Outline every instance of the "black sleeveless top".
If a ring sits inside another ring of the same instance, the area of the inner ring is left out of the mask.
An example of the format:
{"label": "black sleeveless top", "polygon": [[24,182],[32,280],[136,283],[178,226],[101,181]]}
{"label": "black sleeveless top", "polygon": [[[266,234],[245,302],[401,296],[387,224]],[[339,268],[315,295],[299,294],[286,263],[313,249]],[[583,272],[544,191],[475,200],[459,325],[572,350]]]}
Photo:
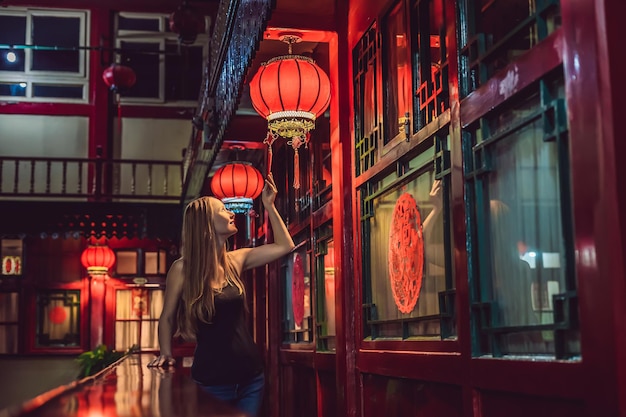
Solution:
{"label": "black sleeveless top", "polygon": [[263,359],[247,327],[245,318],[244,297],[235,286],[227,285],[221,292],[214,294],[215,311],[212,323],[199,323],[196,337],[197,341],[191,373],[194,380],[203,385],[221,385],[243,383],[254,377],[263,371]]}

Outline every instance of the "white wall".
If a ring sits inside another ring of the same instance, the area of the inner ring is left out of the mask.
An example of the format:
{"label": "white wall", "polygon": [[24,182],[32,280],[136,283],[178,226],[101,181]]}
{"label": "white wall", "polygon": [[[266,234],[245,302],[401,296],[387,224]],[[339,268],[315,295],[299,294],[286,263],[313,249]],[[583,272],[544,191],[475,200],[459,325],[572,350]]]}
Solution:
{"label": "white wall", "polygon": [[[151,177],[152,195],[180,195],[182,191],[182,174],[180,169],[182,165],[182,150],[187,147],[192,130],[191,120],[171,119],[156,119],[122,118],[122,141],[116,140],[114,154],[116,158],[123,159],[156,160],[175,161],[181,163],[175,170],[170,168],[166,175],[162,166],[154,165],[150,176],[145,165],[136,168],[134,185],[130,180],[132,175],[130,166],[122,166],[119,175],[119,189],[122,194],[131,194],[133,185],[136,193],[144,194],[148,178]],[[116,138],[120,135],[117,131]],[[118,129],[116,123],[114,128]]]}
{"label": "white wall", "polygon": [[0,114],[0,156],[31,156],[54,157],[69,157],[86,158],[88,150],[88,118],[75,116],[51,116],[29,115],[16,115]]}
{"label": "white wall", "polygon": [[[12,115],[0,114],[0,157],[35,157],[86,158],[88,153],[88,117],[70,116]],[[55,163],[50,166],[49,171],[45,163],[39,162],[33,166],[30,162],[20,162],[18,172],[18,193],[28,193],[31,189],[31,182],[35,192],[61,193],[65,185],[67,192],[76,192],[78,187],[78,164],[68,164],[63,179],[63,166],[59,163]],[[4,192],[13,192],[16,181],[16,163],[12,161],[5,161],[2,166],[2,182],[0,186]],[[84,168],[81,185],[82,191],[86,190],[87,173]]]}

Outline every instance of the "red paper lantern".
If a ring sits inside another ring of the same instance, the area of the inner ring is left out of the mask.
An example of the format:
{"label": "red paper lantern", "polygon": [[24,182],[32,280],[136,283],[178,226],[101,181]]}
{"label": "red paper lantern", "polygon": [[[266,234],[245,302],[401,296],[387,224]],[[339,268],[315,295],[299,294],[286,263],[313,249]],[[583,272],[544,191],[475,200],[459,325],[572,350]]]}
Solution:
{"label": "red paper lantern", "polygon": [[136,76],[134,71],[132,68],[119,64],[114,63],[105,69],[102,75],[103,80],[110,89],[116,93],[129,89],[136,83]]}
{"label": "red paper lantern", "polygon": [[105,275],[115,262],[115,254],[108,246],[90,245],[83,252],[81,256],[81,263],[87,270],[90,275]]}
{"label": "red paper lantern", "polygon": [[235,162],[223,166],[218,169],[211,180],[211,189],[216,197],[220,199],[235,198],[246,198],[253,199],[259,196],[262,190],[264,183],[261,173],[249,163],[243,162]]}
{"label": "red paper lantern", "polygon": [[282,137],[289,138],[305,135],[314,128],[314,122],[328,107],[330,103],[330,81],[328,76],[311,58],[295,55],[287,55],[274,58],[262,65],[250,82],[250,96],[254,108],[260,115],[268,120],[268,126],[271,133]]}
{"label": "red paper lantern", "polygon": [[193,9],[187,6],[185,1],[181,6],[169,16],[169,27],[171,31],[178,34],[179,43],[187,45],[192,44],[196,41],[198,33],[205,31],[204,23],[204,19],[196,14]]}
{"label": "red paper lantern", "polygon": [[293,188],[300,188],[299,148],[303,145],[306,149],[310,137],[309,133],[315,126],[315,120],[329,107],[331,96],[331,89],[329,77],[311,58],[292,54],[292,44],[301,41],[300,34],[284,33],[280,39],[289,44],[289,55],[275,57],[262,65],[250,82],[250,96],[254,109],[268,121],[268,134],[264,141],[269,147],[267,170],[271,173],[272,159],[272,143],[279,137],[287,138],[294,151],[294,177]]}

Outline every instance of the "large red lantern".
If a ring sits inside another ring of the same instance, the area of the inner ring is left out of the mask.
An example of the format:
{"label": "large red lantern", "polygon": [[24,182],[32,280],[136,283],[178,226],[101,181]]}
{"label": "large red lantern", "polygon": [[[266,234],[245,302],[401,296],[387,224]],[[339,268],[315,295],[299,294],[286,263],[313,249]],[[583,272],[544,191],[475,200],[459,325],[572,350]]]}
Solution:
{"label": "large red lantern", "polygon": [[258,113],[268,120],[269,131],[279,136],[287,138],[304,135],[314,128],[316,118],[326,110],[330,102],[330,80],[324,71],[310,58],[296,55],[287,55],[274,58],[263,64],[250,82],[250,93],[253,106]]}
{"label": "large red lantern", "polygon": [[115,254],[108,246],[94,245],[89,245],[83,252],[81,256],[81,263],[87,270],[90,275],[106,275],[115,262]]}
{"label": "large red lantern", "polygon": [[133,69],[129,67],[115,63],[107,67],[103,72],[102,77],[107,86],[115,93],[120,93],[132,87],[136,82],[136,75]]}
{"label": "large red lantern", "polygon": [[252,206],[252,200],[259,196],[262,191],[264,185],[264,181],[260,172],[249,163],[245,162],[234,162],[223,166],[218,169],[213,176],[211,182],[211,189],[215,197],[221,199],[228,208],[236,213],[247,213]]}
{"label": "large red lantern", "polygon": [[330,104],[331,90],[329,76],[310,58],[292,54],[292,44],[301,41],[300,37],[295,34],[285,34],[280,38],[290,46],[288,55],[276,57],[263,64],[251,80],[250,85],[250,95],[253,107],[257,112],[268,121],[268,134],[264,142],[269,146],[268,172],[271,170],[272,143],[280,137],[286,138],[294,150],[294,188],[299,188],[299,165],[298,150],[302,145],[307,146],[309,141],[309,133],[315,126],[315,119],[323,114]]}

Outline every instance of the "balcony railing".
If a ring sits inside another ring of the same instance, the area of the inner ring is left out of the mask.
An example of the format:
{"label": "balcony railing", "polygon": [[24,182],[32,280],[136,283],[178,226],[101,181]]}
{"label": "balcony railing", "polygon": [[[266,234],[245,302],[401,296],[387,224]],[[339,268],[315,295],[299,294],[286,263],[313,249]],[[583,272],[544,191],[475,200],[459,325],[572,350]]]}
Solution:
{"label": "balcony railing", "polygon": [[122,202],[145,201],[169,203],[180,203],[183,185],[183,164],[176,161],[87,158],[6,157],[0,157],[0,200],[15,199],[28,199],[70,201],[101,201]]}

